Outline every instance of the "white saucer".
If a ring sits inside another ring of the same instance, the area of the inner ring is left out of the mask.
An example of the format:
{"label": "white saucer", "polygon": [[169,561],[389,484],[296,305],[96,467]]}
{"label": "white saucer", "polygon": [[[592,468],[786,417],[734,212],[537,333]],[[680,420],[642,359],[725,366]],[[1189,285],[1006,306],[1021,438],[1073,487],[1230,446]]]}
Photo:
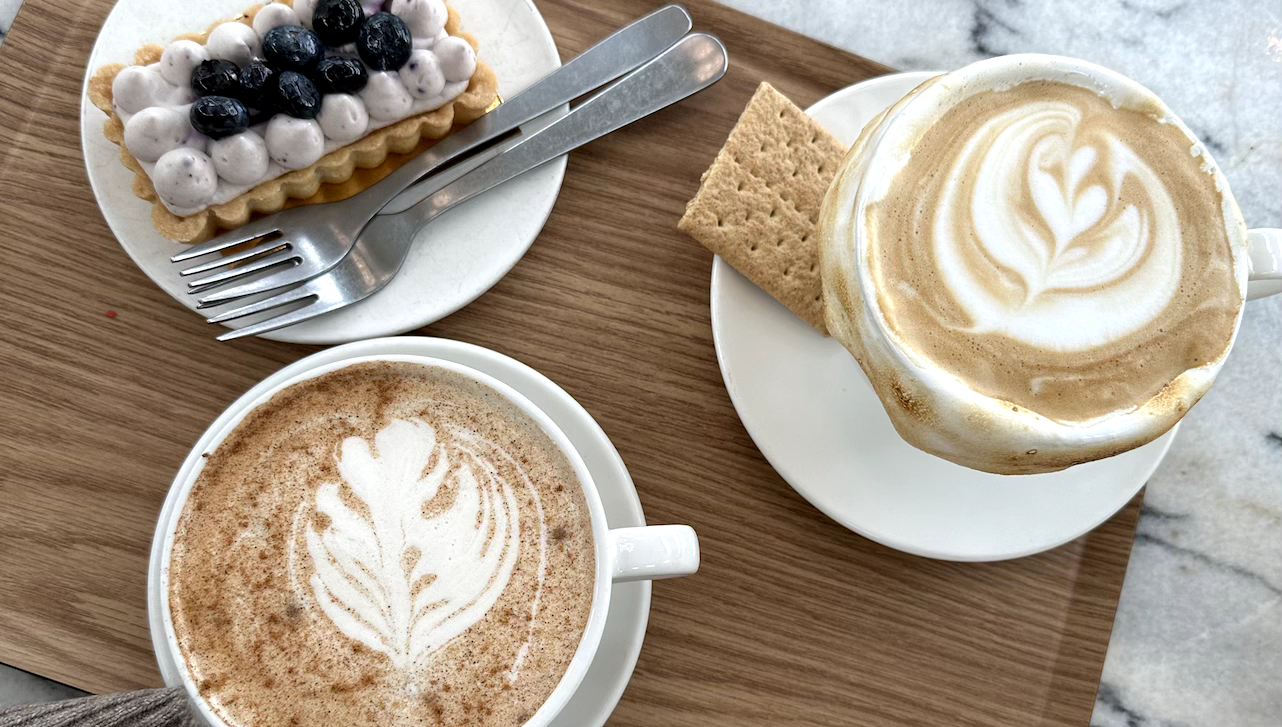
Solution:
{"label": "white saucer", "polygon": [[[276,372],[240,397],[206,431],[192,451],[204,451],[213,436],[234,414],[273,386],[312,367],[349,357],[383,354],[409,354],[435,357],[470,366],[498,379],[520,391],[554,420],[580,453],[598,487],[610,527],[643,526],[645,520],[633,482],[619,454],[593,417],[560,387],[530,367],[505,356],[496,360],[493,353],[479,354],[476,346],[446,339],[417,337],[396,337],[357,342],[324,350]],[[638,659],[649,616],[651,585],[649,581],[614,584],[602,642],[585,678],[562,712],[551,724],[555,727],[599,727],[606,722],[625,690]],[[157,587],[152,586],[148,606],[149,624],[161,674],[167,686],[182,685],[176,667],[165,648]],[[170,491],[161,512],[156,532],[163,533],[174,512],[175,491]],[[148,578],[153,585],[160,579],[160,539],[153,543]]]}
{"label": "white saucer", "polygon": [[[898,550],[933,558],[974,561],[1010,559],[1048,550],[1084,534],[1112,516],[1138,492],[1170,447],[1174,430],[1146,446],[1118,456],[1050,474],[1017,477],[992,475],[964,468],[915,449],[899,438],[858,364],[838,342],[820,335],[719,258],[714,261],[711,285],[711,317],[718,359],[729,394],[748,432],[769,462],[794,489],[828,516],[861,535]],[[806,111],[846,144],[851,144],[867,121],[934,73],[887,75],[838,91]]]}
{"label": "white saucer", "polygon": [[[566,163],[563,156],[449,212],[422,231],[400,274],[378,294],[345,309],[263,336],[269,339],[312,344],[332,344],[405,332],[430,324],[468,304],[492,287],[519,261],[539,234],[559,193]],[[151,205],[132,194],[133,174],[120,163],[119,148],[105,139],[101,129],[107,117],[88,101],[87,81],[98,68],[109,63],[131,63],[136,49],[148,43],[166,43],[179,34],[202,30],[217,19],[234,17],[255,4],[255,0],[203,0],[196,2],[159,3],[154,0],[119,0],[106,20],[90,55],[81,106],[81,135],[89,181],[107,223],[129,256],[154,282],[182,304],[194,311],[195,303],[170,256],[186,247],[161,237],[151,225]],[[450,0],[462,16],[464,30],[480,40],[480,57],[498,73],[501,97],[509,98],[561,65],[559,55],[548,28],[531,0]]]}

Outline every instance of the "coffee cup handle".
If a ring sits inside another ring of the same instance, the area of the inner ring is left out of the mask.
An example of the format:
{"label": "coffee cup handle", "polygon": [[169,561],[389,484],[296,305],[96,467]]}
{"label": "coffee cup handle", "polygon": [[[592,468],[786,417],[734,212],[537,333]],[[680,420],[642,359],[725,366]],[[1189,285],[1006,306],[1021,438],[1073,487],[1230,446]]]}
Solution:
{"label": "coffee cup handle", "polygon": [[699,542],[695,531],[687,525],[659,525],[653,526],[618,528],[609,531],[609,551],[613,560],[611,571],[615,583],[672,578],[695,574],[699,567]]}
{"label": "coffee cup handle", "polygon": [[1247,299],[1251,300],[1282,293],[1282,229],[1253,229],[1247,231],[1247,240],[1250,268],[1247,291]]}

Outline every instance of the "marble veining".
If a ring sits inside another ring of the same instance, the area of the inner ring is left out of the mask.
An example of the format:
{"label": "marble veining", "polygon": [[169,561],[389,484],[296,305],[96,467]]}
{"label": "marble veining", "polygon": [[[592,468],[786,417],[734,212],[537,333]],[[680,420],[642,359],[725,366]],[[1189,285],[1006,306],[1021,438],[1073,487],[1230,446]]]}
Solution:
{"label": "marble veining", "polygon": [[[1187,417],[1170,455],[1150,482],[1099,691],[1092,727],[1278,727],[1282,702],[1282,566],[1282,300],[1278,297],[1249,305],[1235,349],[1213,391]],[[723,0],[726,4],[842,48],[904,70],[947,69],[989,56],[1015,52],[1049,52],[1081,57],[1125,72],[1159,93],[1207,145],[1220,162],[1249,221],[1256,226],[1282,225],[1282,0],[1041,0],[937,0],[891,3],[874,0]],[[23,0],[0,0],[1,43]]]}
{"label": "marble veining", "polygon": [[22,4],[23,0],[0,0],[0,44],[2,44]]}

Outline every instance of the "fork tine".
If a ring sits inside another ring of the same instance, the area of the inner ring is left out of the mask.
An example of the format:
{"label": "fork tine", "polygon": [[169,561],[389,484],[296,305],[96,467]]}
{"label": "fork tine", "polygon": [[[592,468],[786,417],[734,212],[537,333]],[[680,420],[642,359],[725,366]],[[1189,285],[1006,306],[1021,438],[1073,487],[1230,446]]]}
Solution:
{"label": "fork tine", "polygon": [[179,275],[185,277],[210,271],[225,266],[242,262],[266,253],[274,252],[283,247],[290,248],[290,243],[283,239],[277,239],[270,242],[261,244],[250,249],[226,256],[198,265],[180,271]]}
{"label": "fork tine", "polygon": [[299,260],[299,254],[288,248],[279,252],[256,259],[245,265],[227,270],[202,278],[188,282],[189,293],[196,294],[209,287],[229,282],[243,277],[287,262]]}
{"label": "fork tine", "polygon": [[209,254],[218,252],[250,241],[280,231],[279,213],[247,224],[218,236],[205,243],[185,250],[171,257],[171,262],[176,263],[189,260]]}
{"label": "fork tine", "polygon": [[[224,304],[240,298],[267,292],[292,285],[303,283],[325,272],[323,266],[307,260],[303,260],[293,266],[281,269],[263,277],[208,294],[197,300],[197,308],[201,309]],[[202,293],[214,286],[203,286],[199,289],[188,291],[194,294]]]}
{"label": "fork tine", "polygon": [[316,297],[316,293],[305,286],[301,286],[273,296],[226,311],[207,319],[207,324],[224,323],[228,321],[266,311],[311,297]]}
{"label": "fork tine", "polygon": [[247,326],[229,331],[217,337],[219,341],[227,341],[248,336],[258,335],[299,323],[342,307],[348,306],[348,301],[332,301],[319,298],[310,304],[296,310]]}

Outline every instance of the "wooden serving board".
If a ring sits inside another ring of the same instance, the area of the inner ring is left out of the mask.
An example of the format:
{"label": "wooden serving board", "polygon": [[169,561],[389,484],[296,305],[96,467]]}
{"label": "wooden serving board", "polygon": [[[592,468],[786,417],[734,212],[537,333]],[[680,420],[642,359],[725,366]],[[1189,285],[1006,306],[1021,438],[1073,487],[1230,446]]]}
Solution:
{"label": "wooden serving board", "polygon": [[[805,502],[768,466],[737,419],[717,368],[709,323],[709,254],[674,229],[683,207],[756,85],[766,79],[802,105],[887,69],[703,0],[689,0],[697,28],[717,33],[729,48],[732,69],[717,87],[573,154],[560,199],[539,241],[510,275],[475,303],[424,332],[486,345],[528,363],[560,383],[597,418],[629,464],[650,522],[690,522],[702,536],[704,564],[698,577],[656,584],[649,633],[636,674],[613,720],[618,725],[1084,725],[1088,722],[1136,522],[1137,502],[1089,536],[1041,556],[990,565],[929,561],[889,550],[841,528]],[[168,485],[191,444],[224,407],[266,375],[316,349],[256,340],[219,345],[211,328],[160,291],[131,262],[107,230],[86,181],[77,127],[84,64],[111,0],[28,0],[0,51],[0,553],[0,661],[97,693],[159,685],[147,631],[145,581],[152,529]],[[538,0],[565,57],[660,4],[658,0]]]}

